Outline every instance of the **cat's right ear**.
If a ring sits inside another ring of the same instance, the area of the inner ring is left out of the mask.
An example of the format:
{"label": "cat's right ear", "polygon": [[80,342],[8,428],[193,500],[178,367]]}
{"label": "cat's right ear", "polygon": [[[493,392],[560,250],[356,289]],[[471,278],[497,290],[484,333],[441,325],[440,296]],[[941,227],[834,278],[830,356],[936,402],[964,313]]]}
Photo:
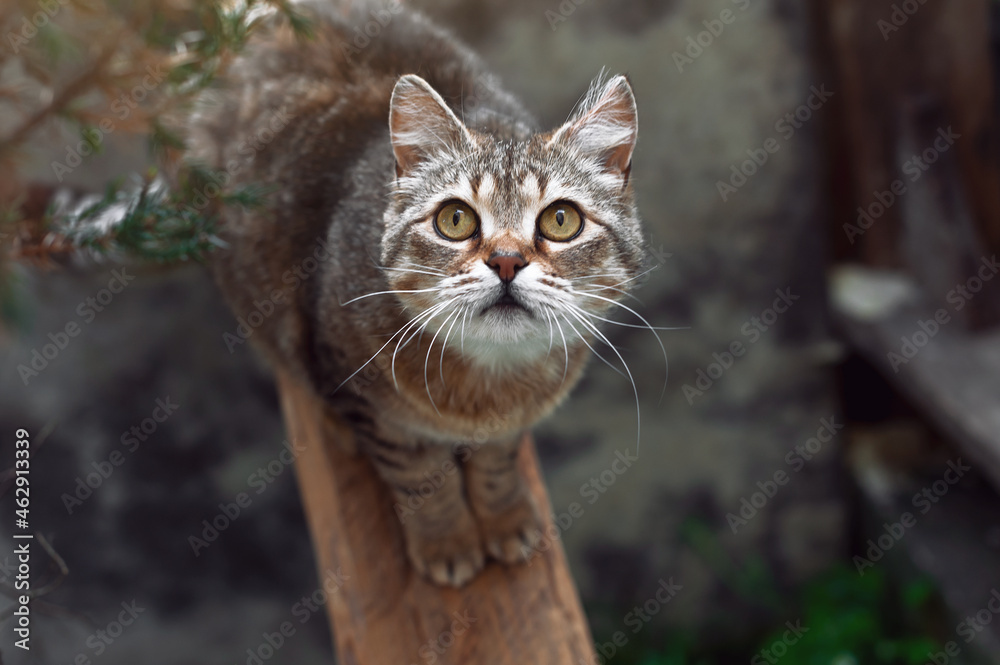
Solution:
{"label": "cat's right ear", "polygon": [[440,152],[458,154],[461,148],[471,144],[472,139],[467,129],[446,104],[442,97],[421,77],[414,75],[404,75],[396,84],[391,98],[389,122],[392,146],[395,155],[397,176],[405,175],[430,156]]}
{"label": "cat's right ear", "polygon": [[593,84],[590,91],[574,116],[556,132],[550,142],[565,144],[584,156],[596,159],[607,172],[620,176],[627,184],[631,167],[631,161],[637,138],[637,117],[636,104],[630,83],[626,77],[618,75],[605,82],[600,78]]}

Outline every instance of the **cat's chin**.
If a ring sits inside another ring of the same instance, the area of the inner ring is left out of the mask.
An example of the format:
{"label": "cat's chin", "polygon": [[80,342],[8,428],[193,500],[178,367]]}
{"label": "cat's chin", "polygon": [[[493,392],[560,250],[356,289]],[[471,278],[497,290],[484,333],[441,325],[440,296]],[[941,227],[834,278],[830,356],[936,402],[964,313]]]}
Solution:
{"label": "cat's chin", "polygon": [[[479,315],[468,320],[464,334],[464,342],[453,339],[451,345],[460,348],[463,356],[478,365],[498,370],[508,368],[512,369],[536,362],[550,350],[548,327],[541,323],[528,310],[516,305],[496,305],[485,310]],[[556,345],[561,340],[555,339]]]}
{"label": "cat's chin", "polygon": [[537,319],[524,307],[514,302],[500,302],[482,311],[479,316],[469,322],[474,324],[474,334],[481,339],[503,345],[518,344],[536,336],[541,328]]}

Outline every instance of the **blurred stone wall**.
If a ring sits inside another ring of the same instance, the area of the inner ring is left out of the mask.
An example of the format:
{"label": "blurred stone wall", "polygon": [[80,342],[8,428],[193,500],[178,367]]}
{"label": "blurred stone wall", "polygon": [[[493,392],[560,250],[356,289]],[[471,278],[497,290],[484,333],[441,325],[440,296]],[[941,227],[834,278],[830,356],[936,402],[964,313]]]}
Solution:
{"label": "blurred stone wall", "polygon": [[[665,394],[662,353],[648,330],[609,329],[636,379],[642,416],[642,444],[636,457],[636,406],[630,383],[597,361],[568,404],[536,432],[555,511],[566,526],[562,538],[597,632],[623,630],[629,609],[654,597],[662,579],[682,587],[643,635],[648,640],[673,627],[694,628],[721,640],[781,611],[780,590],[821,569],[846,549],[831,363],[838,350],[828,339],[823,290],[826,224],[820,203],[818,147],[830,89],[810,70],[805,2],[755,0],[593,0],[557,2],[414,0],[478,51],[548,127],[561,122],[601,68],[630,74],[639,104],[640,137],[632,171],[650,240],[650,273],[632,306],[654,325],[681,329],[660,332],[670,363]],[[301,609],[301,598],[318,587],[290,468],[274,478],[220,537],[195,557],[189,538],[248,486],[256,470],[278,458],[283,437],[275,394],[265,371],[246,347],[230,354],[221,337],[236,327],[202,268],[141,272],[89,322],[79,307],[107,287],[113,266],[59,273],[21,272],[24,327],[0,343],[0,429],[55,427],[36,457],[36,519],[68,562],[72,573],[52,602],[73,612],[38,624],[52,662],[70,662],[76,654],[96,655],[87,640],[134,598],[147,612],[100,656],[103,663],[246,662],[246,652]],[[158,399],[168,397],[179,406],[70,514],[60,498],[122,446],[121,438],[153,414]],[[323,621],[297,615],[296,634],[270,663],[322,663],[329,643]],[[26,387],[17,369],[71,321],[82,330]],[[73,175],[95,183],[121,166],[112,155]],[[814,438],[832,422],[833,437]],[[66,151],[57,141],[51,158]],[[758,591],[775,586],[775,598]]]}

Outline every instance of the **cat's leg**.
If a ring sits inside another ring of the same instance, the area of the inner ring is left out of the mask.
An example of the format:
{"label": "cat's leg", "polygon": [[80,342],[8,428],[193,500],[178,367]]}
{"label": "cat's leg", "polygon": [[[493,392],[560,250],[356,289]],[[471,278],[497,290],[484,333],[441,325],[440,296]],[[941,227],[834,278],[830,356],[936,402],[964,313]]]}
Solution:
{"label": "cat's leg", "polygon": [[484,559],[476,523],[464,496],[462,474],[451,447],[442,445],[411,446],[373,437],[364,441],[363,448],[370,457],[379,473],[391,489],[397,504],[396,513],[402,524],[408,555],[418,573],[441,585],[461,586],[471,580],[483,567]]}
{"label": "cat's leg", "polygon": [[521,448],[521,436],[507,443],[489,443],[471,452],[464,467],[467,492],[487,552],[497,559],[507,563],[516,563],[526,560],[541,538],[541,523],[537,509],[518,469],[518,458]]}

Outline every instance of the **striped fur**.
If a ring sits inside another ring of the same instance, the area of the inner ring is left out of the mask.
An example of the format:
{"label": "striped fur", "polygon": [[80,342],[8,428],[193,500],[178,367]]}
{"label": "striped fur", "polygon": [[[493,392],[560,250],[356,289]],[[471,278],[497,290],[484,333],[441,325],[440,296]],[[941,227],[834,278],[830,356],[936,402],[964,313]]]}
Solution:
{"label": "striped fur", "polygon": [[[277,188],[267,211],[225,210],[222,237],[228,246],[212,261],[216,277],[237,315],[244,317],[278,292],[283,296],[252,336],[271,361],[298,372],[357,434],[358,441],[396,498],[411,560],[418,571],[441,584],[464,585],[491,557],[511,564],[522,559],[537,537],[538,515],[519,477],[516,462],[521,434],[562,402],[583,371],[597,333],[593,316],[603,316],[637,275],[641,261],[641,232],[628,175],[635,138],[635,103],[624,77],[598,81],[584,104],[564,126],[546,134],[466,48],[418,14],[392,5],[390,19],[364,49],[354,47],[355,28],[372,20],[375,5],[352,3],[352,11],[317,2],[301,4],[315,13],[317,38],[303,45],[276,22],[234,63],[224,84],[206,95],[187,124],[193,149],[188,157],[229,173],[229,185],[262,181]],[[568,243],[540,238],[536,221],[548,204],[571,201],[585,217],[581,233]],[[456,199],[473,208],[480,221],[478,236],[457,243],[436,233],[433,220],[443,204]],[[505,284],[490,260],[518,254],[526,265]],[[261,140],[279,112],[284,123],[269,141]],[[444,479],[426,492],[428,479]],[[505,296],[517,306],[497,305]]]}

